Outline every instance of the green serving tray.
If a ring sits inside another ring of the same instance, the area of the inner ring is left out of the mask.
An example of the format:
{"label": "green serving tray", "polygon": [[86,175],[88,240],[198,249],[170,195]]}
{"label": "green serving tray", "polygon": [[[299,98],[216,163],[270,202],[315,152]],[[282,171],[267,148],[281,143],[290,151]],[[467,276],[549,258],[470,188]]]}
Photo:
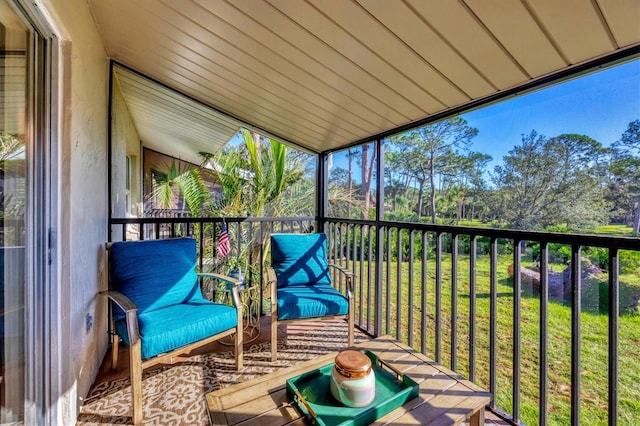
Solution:
{"label": "green serving tray", "polygon": [[406,375],[404,375],[369,351],[363,352],[371,359],[376,381],[375,398],[369,406],[363,407],[347,407],[333,397],[330,391],[330,377],[334,362],[319,368],[287,380],[287,391],[300,410],[312,423],[322,426],[328,426],[367,425],[406,403],[418,395],[418,384]]}

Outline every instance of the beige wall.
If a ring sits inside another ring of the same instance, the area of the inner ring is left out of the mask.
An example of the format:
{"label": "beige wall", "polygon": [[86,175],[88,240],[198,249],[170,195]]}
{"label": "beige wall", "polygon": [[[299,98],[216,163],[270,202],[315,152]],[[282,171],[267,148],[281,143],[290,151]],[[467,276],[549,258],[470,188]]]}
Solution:
{"label": "beige wall", "polygon": [[[59,161],[57,168],[59,222],[55,230],[57,237],[57,302],[52,308],[54,340],[60,345],[53,348],[51,397],[57,418],[52,420],[58,424],[74,424],[82,400],[92,384],[107,348],[106,323],[106,304],[96,295],[104,286],[104,243],[107,239],[107,173],[108,59],[86,2],[82,0],[41,0],[43,13],[62,43],[59,72],[59,130],[58,141]],[[92,315],[94,324],[92,331],[86,331],[85,315]]]}

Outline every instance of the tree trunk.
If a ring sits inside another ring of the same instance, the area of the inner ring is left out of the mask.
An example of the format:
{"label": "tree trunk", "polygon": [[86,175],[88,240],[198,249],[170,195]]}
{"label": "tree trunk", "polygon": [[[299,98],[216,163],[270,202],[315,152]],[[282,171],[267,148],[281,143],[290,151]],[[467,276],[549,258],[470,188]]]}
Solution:
{"label": "tree trunk", "polygon": [[361,170],[361,176],[362,184],[361,189],[364,202],[364,207],[361,213],[361,219],[367,219],[370,206],[370,187],[369,166],[368,160],[369,148],[369,144],[362,145]]}
{"label": "tree trunk", "polygon": [[640,233],[640,199],[638,199],[636,210],[634,217],[633,225],[632,230],[635,233]]}
{"label": "tree trunk", "polygon": [[[348,160],[348,170],[347,185],[349,197],[351,197],[352,193],[352,154],[351,149],[349,149],[347,154]],[[347,214],[350,219],[351,206],[351,203],[347,203]]]}
{"label": "tree trunk", "polygon": [[436,199],[435,176],[435,166],[434,162],[435,162],[434,156],[432,153],[430,160],[430,171],[429,175],[430,181],[430,199],[431,203],[430,207],[431,217],[431,223],[434,224],[436,223]]}
{"label": "tree trunk", "polygon": [[418,195],[417,205],[417,209],[416,211],[419,219],[422,215],[423,194],[424,192],[424,181],[422,180],[418,180],[419,184]]}

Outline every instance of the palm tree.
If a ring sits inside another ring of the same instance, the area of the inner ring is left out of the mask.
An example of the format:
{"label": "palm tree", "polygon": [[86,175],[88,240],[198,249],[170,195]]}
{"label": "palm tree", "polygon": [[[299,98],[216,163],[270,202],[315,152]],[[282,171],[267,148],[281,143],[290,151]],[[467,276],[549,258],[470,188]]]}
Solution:
{"label": "palm tree", "polygon": [[11,244],[17,244],[24,237],[24,228],[22,224],[24,220],[25,194],[25,146],[23,137],[5,132],[0,130],[0,220],[2,224],[0,232],[0,246]]}
{"label": "palm tree", "polygon": [[152,190],[152,194],[161,208],[171,208],[180,192],[184,201],[189,209],[192,216],[196,217],[200,215],[202,206],[209,195],[208,191],[200,174],[198,169],[182,162],[177,163],[173,159],[170,166],[156,178],[155,184]]}
{"label": "palm tree", "polygon": [[[286,145],[274,139],[263,138],[255,132],[241,129],[244,145],[237,148],[227,148],[217,153],[209,158],[223,191],[222,201],[212,203],[210,207],[211,213],[227,217],[239,216],[274,217],[283,215],[301,215],[313,210],[313,202],[314,186],[304,179],[304,159],[294,152],[288,151]],[[263,241],[256,241],[252,248],[253,254],[251,258],[262,261],[257,254],[262,249],[263,256],[267,254],[268,237],[263,235]],[[294,198],[296,202],[289,202]]]}
{"label": "palm tree", "polygon": [[292,206],[283,202],[286,194],[291,191],[297,191],[297,206],[304,208],[306,204],[313,205],[313,186],[304,184],[303,162],[297,155],[287,150],[286,146],[277,140],[264,138],[254,132],[244,129],[240,131],[245,145],[235,148],[227,148],[212,156],[210,161],[223,190],[223,199],[211,208],[224,216],[275,216],[282,215],[284,210],[290,210]]}

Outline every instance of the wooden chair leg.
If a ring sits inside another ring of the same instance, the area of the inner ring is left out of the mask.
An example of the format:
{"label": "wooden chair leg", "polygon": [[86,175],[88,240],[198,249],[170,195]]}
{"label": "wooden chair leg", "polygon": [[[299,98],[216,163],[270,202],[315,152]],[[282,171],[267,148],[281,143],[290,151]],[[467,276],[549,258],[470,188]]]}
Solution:
{"label": "wooden chair leg", "polygon": [[132,391],[133,417],[133,421],[134,425],[141,425],[143,420],[142,391],[142,371],[141,348],[141,341],[139,340],[130,346],[130,375]]}
{"label": "wooden chair leg", "polygon": [[272,362],[277,361],[277,349],[278,327],[278,315],[277,292],[277,285],[275,281],[272,281],[270,285],[271,312],[271,354]]}
{"label": "wooden chair leg", "polygon": [[119,337],[115,332],[112,336],[112,344],[111,365],[111,369],[114,370],[117,368],[119,351]]}
{"label": "wooden chair leg", "polygon": [[271,320],[271,354],[272,360],[273,362],[277,361],[277,342],[278,326],[277,319],[276,315],[272,315]]}
{"label": "wooden chair leg", "polygon": [[243,326],[241,321],[237,326],[237,330],[235,334],[235,358],[236,370],[241,370],[243,366]]}
{"label": "wooden chair leg", "polygon": [[349,309],[347,317],[348,325],[348,347],[350,347],[354,345],[354,334],[355,308],[352,297],[351,299],[350,297],[349,305]]}

